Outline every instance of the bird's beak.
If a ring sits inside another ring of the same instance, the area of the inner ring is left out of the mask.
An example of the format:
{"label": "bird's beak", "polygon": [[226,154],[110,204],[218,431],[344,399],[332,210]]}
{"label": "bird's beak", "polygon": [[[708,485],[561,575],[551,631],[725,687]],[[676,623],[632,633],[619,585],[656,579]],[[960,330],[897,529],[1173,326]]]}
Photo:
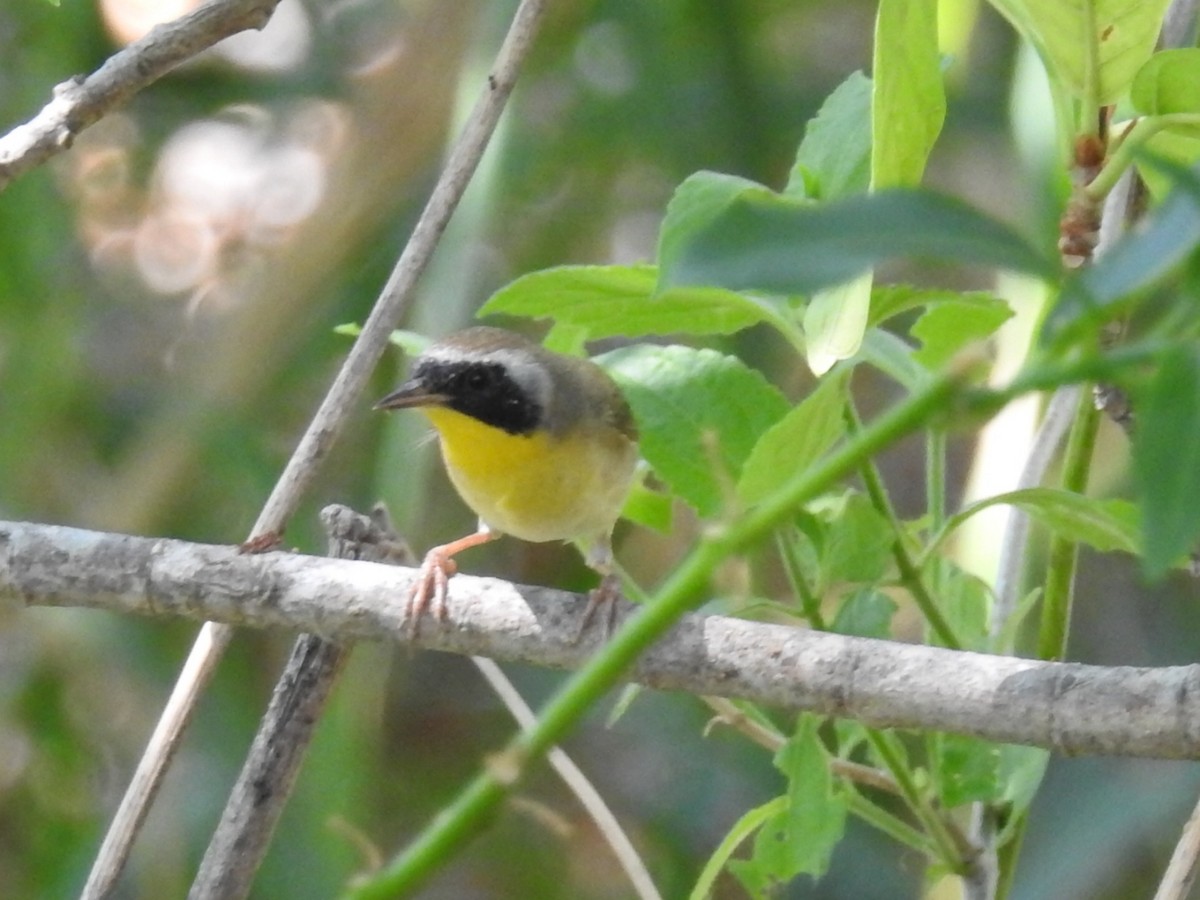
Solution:
{"label": "bird's beak", "polygon": [[394,391],[375,403],[373,408],[377,410],[391,410],[443,405],[450,399],[444,394],[431,392],[420,381],[410,380]]}

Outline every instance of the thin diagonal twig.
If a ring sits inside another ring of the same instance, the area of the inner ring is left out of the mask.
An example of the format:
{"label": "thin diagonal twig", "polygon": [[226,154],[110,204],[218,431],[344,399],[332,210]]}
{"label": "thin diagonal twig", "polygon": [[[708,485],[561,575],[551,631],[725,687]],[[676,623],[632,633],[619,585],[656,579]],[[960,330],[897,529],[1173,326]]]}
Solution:
{"label": "thin diagonal twig", "polygon": [[[351,643],[330,640],[311,634],[299,635],[239,775],[195,877],[188,896],[200,900],[240,900],[247,896],[292,788],[329,697],[350,655]],[[406,543],[396,535],[384,509],[378,506],[369,518],[341,505],[322,509],[321,520],[327,534],[330,557],[413,566],[416,560]]]}
{"label": "thin diagonal twig", "polygon": [[1170,861],[1154,896],[1154,900],[1185,900],[1190,894],[1200,867],[1200,802],[1198,802],[1182,831],[1181,836],[1174,850]]}
{"label": "thin diagonal twig", "polygon": [[[249,536],[251,542],[281,532],[341,432],[353,406],[385,348],[389,336],[409,306],[417,284],[484,151],[515,84],[518,72],[532,42],[544,9],[544,0],[522,0],[486,81],[424,209],[398,261],[352,349],[275,486]],[[96,900],[109,894],[130,852],[132,842],[204,690],[231,639],[231,627],[207,622],[200,632],[111,825],[83,893],[84,900]]]}
{"label": "thin diagonal twig", "polygon": [[[576,796],[594,822],[628,877],[637,896],[643,900],[658,900],[661,896],[636,849],[603,798],[583,772],[560,747],[556,746],[547,753],[547,760],[566,785]],[[471,656],[472,661],[523,730],[530,728],[536,723],[536,716],[495,661],[485,657]]]}

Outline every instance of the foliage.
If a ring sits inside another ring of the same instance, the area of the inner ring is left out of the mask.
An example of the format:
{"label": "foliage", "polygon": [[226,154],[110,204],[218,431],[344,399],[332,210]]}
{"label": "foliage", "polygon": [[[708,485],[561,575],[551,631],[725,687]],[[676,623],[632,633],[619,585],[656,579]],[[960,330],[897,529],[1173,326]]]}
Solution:
{"label": "foliage", "polygon": [[[1200,106],[1194,50],[1152,51],[1165,3],[992,0],[1045,62],[1056,107],[1061,178],[1080,167],[1073,148],[1100,140],[1099,165],[1071,199],[1098,203],[1131,165],[1148,176],[1157,201],[1142,228],[1078,271],[1063,271],[1047,233],[1027,218],[1015,226],[982,209],[978,184],[952,192],[921,187],[955,121],[957,61],[940,55],[935,2],[887,0],[857,12],[877,16],[870,77],[839,61],[834,84],[798,77],[770,33],[802,39],[789,5],[612,4],[562,14],[543,36],[513,128],[445,246],[413,331],[449,331],[490,291],[480,315],[549,322],[548,343],[564,351],[619,337],[627,344],[597,356],[627,392],[653,474],[631,518],[666,523],[665,497],[675,504],[676,543],[633,577],[653,587],[638,643],[622,634],[548,703],[537,750],[577,727],[603,749],[614,734],[580,723],[625,663],[684,611],[706,600],[725,611],[858,636],[917,639],[973,650],[1065,653],[1079,547],[1136,557],[1152,579],[1182,564],[1200,536],[1200,401],[1194,303],[1200,235]],[[344,346],[331,326],[365,316],[367,298],[381,285],[426,172],[437,163],[452,86],[437,63],[475,31],[468,14],[412,10],[404,23],[373,6],[362,21],[340,19],[308,62],[271,88],[196,69],[136,102],[124,124],[151,144],[207,110],[257,91],[264,147],[330,116],[375,139],[349,174],[326,163],[353,186],[302,225],[247,230],[222,248],[210,281],[161,297],[109,256],[135,239],[117,229],[104,246],[86,244],[108,207],[93,202],[103,186],[122,223],[154,199],[143,148],[120,130],[75,157],[111,169],[36,174],[0,196],[7,264],[0,273],[0,363],[10,390],[0,453],[6,514],[232,542],[240,539]],[[1021,840],[1050,756],[949,734],[898,734],[747,707],[744,715],[775,740],[771,755],[730,735],[704,742],[690,700],[637,697],[614,728],[639,729],[640,773],[663,788],[621,794],[642,825],[664,893],[707,897],[735,884],[756,897],[839,879],[838,847],[886,837],[895,879],[918,858],[924,886],[968,872],[968,805],[980,802],[996,817],[1006,885],[1021,868]],[[110,755],[127,771],[188,635],[93,619],[28,618],[27,653],[4,654],[0,677],[0,746],[32,747],[25,769],[0,770],[0,895],[68,895],[77,887],[107,813],[95,760]],[[330,814],[389,850],[432,814],[507,729],[445,661],[402,661],[383,716],[375,656],[340,694],[261,879],[265,896],[330,896],[358,865],[347,841],[329,839]],[[1133,501],[1085,494],[1095,450],[1080,422],[1057,484],[958,499],[949,434],[971,434],[1013,397],[1086,379],[1117,384],[1132,395],[1139,422],[1132,447]],[[409,531],[431,544],[466,522],[453,503],[421,504],[424,482],[445,486],[402,440],[363,420],[312,501],[394,498]],[[585,896],[594,847],[564,855],[532,819],[505,816],[467,867],[497,895]],[[70,72],[90,69],[108,50],[86,12],[33,3],[0,16],[38,41],[1,48],[34,87],[4,103],[6,121],[20,121]],[[1049,561],[1027,552],[1025,600],[1003,628],[989,627],[992,586],[962,558],[967,529],[995,505],[1023,510],[1052,541]],[[194,759],[230,777],[268,687],[277,641],[255,637],[241,649]],[[1022,352],[1024,367],[993,388],[977,375],[982,352],[1011,321],[1014,308],[993,282],[997,271],[1035,281],[1054,298]],[[217,797],[195,786],[166,829],[198,856]],[[187,867],[156,844],[134,867],[148,895],[178,894]],[[354,59],[376,31],[394,35],[419,58],[383,78]],[[636,264],[609,251],[649,214],[661,225]],[[923,452],[924,496],[886,463]],[[492,566],[532,582],[559,576],[494,557]],[[310,509],[288,540],[316,549]],[[426,92],[415,112],[391,100],[410,83]],[[131,727],[101,711],[119,695]],[[997,139],[993,129],[971,144],[983,156]],[[1129,326],[1124,346],[1108,340],[1113,323]],[[471,790],[498,800],[484,773]],[[588,756],[591,769],[611,763],[602,749]],[[798,110],[815,111],[801,137]],[[521,863],[532,842],[542,863]]]}
{"label": "foliage", "polygon": [[[805,354],[820,383],[790,411],[738,361],[705,351],[636,346],[599,357],[626,390],[639,422],[644,454],[667,488],[704,518],[735,522],[750,507],[785,490],[792,473],[808,470],[835,444],[854,441],[855,401],[846,388],[852,372],[873,362],[859,347],[891,315],[868,312],[891,305],[921,313],[908,329],[905,388],[917,391],[968,347],[991,336],[1010,316],[1002,300],[967,293],[871,290],[870,271],[899,257],[1025,272],[1062,291],[1062,299],[1046,319],[1040,350],[1029,357],[1026,373],[1102,349],[1099,332],[1118,314],[1126,315],[1195,252],[1200,231],[1191,226],[1192,176],[1177,172],[1178,187],[1147,227],[1093,266],[1062,279],[1048,252],[961,201],[918,189],[882,190],[918,183],[941,122],[941,83],[932,4],[884,2],[879,8],[873,84],[856,72],[829,96],[802,141],[787,187],[781,193],[739,176],[704,171],[684,179],[669,202],[658,240],[657,271],[651,266],[548,270],[516,280],[480,311],[531,315],[571,326],[575,340],[674,333],[698,338],[756,325],[777,331],[786,344]],[[1030,488],[980,499],[947,519],[939,508],[912,522],[897,519],[889,504],[844,491],[810,498],[779,526],[794,597],[757,599],[759,609],[852,633],[890,637],[896,605],[885,590],[933,591],[932,632],[956,647],[987,647],[986,588],[942,557],[948,536],[971,516],[994,504],[1010,504],[1030,515],[1065,545],[1143,554],[1148,574],[1159,576],[1200,537],[1191,509],[1200,496],[1189,453],[1200,413],[1176,399],[1197,396],[1194,347],[1161,341],[1159,372],[1139,392],[1152,436],[1134,444],[1134,467],[1141,477],[1140,516],[1130,504],[1087,498],[1071,489]],[[1194,76],[1187,57],[1150,53],[1161,7],[1111,4],[1093,9],[1003,3],[1001,9],[1043,53],[1073,134],[1091,134],[1087,116],[1129,92],[1147,118],[1192,111]],[[912,848],[929,854],[931,876],[965,872],[972,864],[955,810],[975,801],[1005,812],[1004,840],[1016,839],[1045,755],[1022,753],[1020,766],[1003,765],[1015,751],[952,735],[929,736],[923,763],[892,735],[878,734],[842,749],[890,772],[922,833],[906,833]],[[808,718],[776,758],[788,787],[781,798],[749,812],[737,823],[700,880],[711,889],[715,867],[724,862],[753,896],[767,895],[800,873],[821,877],[845,822],[845,794],[829,781],[821,753],[836,753]],[[1196,314],[1164,301],[1144,327],[1170,320],[1184,341],[1195,333]],[[1053,606],[1048,596],[1043,621],[1054,656],[1062,651],[1069,606]],[[1104,377],[1136,389],[1140,377],[1113,360]],[[873,822],[887,814],[862,797],[856,813]],[[748,859],[729,857],[753,833]],[[1086,472],[1088,447],[1071,463]],[[1124,24],[1116,41],[1107,38],[1116,19]],[[838,611],[828,625],[822,608],[833,603]],[[944,453],[945,444],[932,440],[929,453]]]}

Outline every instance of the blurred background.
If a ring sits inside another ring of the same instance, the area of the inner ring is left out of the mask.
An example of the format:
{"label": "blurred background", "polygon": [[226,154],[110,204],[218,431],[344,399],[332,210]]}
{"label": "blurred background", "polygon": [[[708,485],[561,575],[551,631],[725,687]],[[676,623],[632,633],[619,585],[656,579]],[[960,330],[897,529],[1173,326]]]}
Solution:
{"label": "blurred background", "polygon": [[[0,193],[0,517],[228,544],[242,540],[349,345],[334,326],[362,321],[398,255],[515,4],[418,0],[283,1],[265,32],[233,38],[161,81],[81,136],[73,149]],[[781,187],[806,122],[840,80],[870,65],[874,3],[821,0],[587,0],[555,4],[494,143],[428,274],[406,327],[436,336],[465,324],[491,291],[526,271],[559,264],[651,260],[661,215],[675,185],[698,168],[727,171]],[[0,608],[0,897],[74,897],[197,628],[86,611]],[[337,691],[255,888],[255,897],[326,898],[369,861],[368,846],[388,855],[419,830],[513,729],[468,660],[361,645]],[[600,787],[644,855],[664,897],[684,896],[707,856],[741,814],[782,789],[768,754],[720,728],[703,737],[707,712],[694,698],[645,693],[612,728],[600,712],[565,745]],[[947,123],[928,180],[1051,241],[1063,186],[1036,64],[991,9],[968,0],[946,0],[944,22],[950,104]],[[1122,898],[1149,894],[1200,783],[1189,764],[1055,760],[1032,817],[1016,897]],[[120,897],[183,897],[293,636],[242,633],[224,663],[139,841]],[[618,897],[631,894],[610,854],[555,777],[537,771],[496,821],[422,895],[435,898]],[[324,552],[315,512],[331,501],[363,509],[382,497],[418,549],[463,534],[473,523],[431,457],[419,417],[373,415],[369,407],[403,372],[398,354],[389,358],[285,540],[306,552]],[[29,119],[69,75],[93,71],[116,49],[195,4],[192,0],[32,0],[0,6],[0,132]],[[1085,557],[1071,656],[1105,664],[1184,664],[1200,653],[1193,585],[1145,589],[1128,558]],[[824,881],[792,884],[781,896],[866,899],[920,896],[921,863],[855,823]],[[590,583],[572,550],[502,541],[463,560],[469,571],[580,589]],[[689,541],[687,520],[669,537],[622,529],[617,549],[646,585],[667,571]],[[719,345],[763,367],[794,396],[808,382],[772,338],[753,330]],[[903,512],[920,513],[921,446],[918,442],[884,461]],[[1108,431],[1099,491],[1125,491],[1124,437]],[[509,669],[535,707],[564,677],[558,673]],[[975,444],[969,434],[956,441],[954,497],[965,490]],[[893,388],[859,379],[868,407],[884,404]],[[980,284],[1028,302],[1023,286]],[[944,273],[903,272],[904,277],[944,284]],[[742,895],[728,878],[721,896]]]}

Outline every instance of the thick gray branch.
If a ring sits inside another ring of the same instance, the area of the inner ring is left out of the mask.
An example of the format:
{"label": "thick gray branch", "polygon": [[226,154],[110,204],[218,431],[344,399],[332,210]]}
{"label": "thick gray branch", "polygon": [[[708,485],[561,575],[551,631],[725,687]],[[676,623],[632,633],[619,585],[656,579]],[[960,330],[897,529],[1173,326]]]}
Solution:
{"label": "thick gray branch", "polygon": [[[1065,753],[1200,759],[1200,666],[1152,668],[1104,667],[1043,662],[825,634],[792,627],[690,615],[644,656],[630,677],[650,687],[721,696],[857,719],[869,725],[953,731],[998,741],[1037,745]],[[412,569],[283,553],[240,555],[235,548],[92,532],[54,526],[0,522],[0,594],[33,605],[90,607],[153,616],[180,616],[241,626],[309,631],[333,640],[409,641],[403,601],[415,575]],[[597,636],[572,644],[583,606],[577,595],[547,589],[519,587],[493,579],[459,576],[452,580],[449,617],[443,624],[426,618],[414,643],[422,647],[564,669],[576,668],[597,648]]]}
{"label": "thick gray branch", "polygon": [[263,28],[280,0],[210,0],[187,15],[156,27],[143,37],[112,56],[95,72],[85,78],[77,76],[56,86],[53,99],[32,119],[0,138],[0,191],[16,177],[70,146],[77,134],[177,66],[225,38],[245,30]]}

